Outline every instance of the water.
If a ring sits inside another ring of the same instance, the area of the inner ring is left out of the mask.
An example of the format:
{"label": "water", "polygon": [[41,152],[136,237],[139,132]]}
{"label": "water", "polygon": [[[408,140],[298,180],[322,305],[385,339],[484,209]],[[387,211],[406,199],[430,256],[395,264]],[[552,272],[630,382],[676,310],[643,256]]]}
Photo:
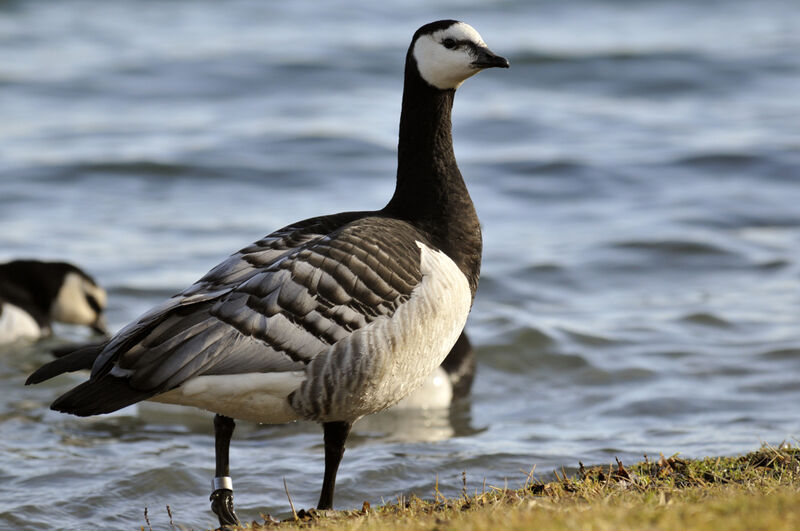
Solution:
{"label": "water", "polygon": [[[470,491],[484,484],[518,486],[533,465],[542,476],[556,468],[678,452],[691,456],[738,453],[797,437],[800,396],[800,210],[800,6],[792,0],[759,2],[620,1],[526,2],[386,2],[368,7],[356,2],[66,2],[0,2],[0,259],[31,257],[72,260],[89,270],[110,291],[110,323],[114,329],[193,281],[231,252],[290,222],[320,213],[380,208],[392,192],[404,53],[413,30],[425,22],[449,16],[471,22],[495,51],[511,59],[512,69],[482,73],[459,90],[454,115],[456,153],[484,225],[485,249],[481,286],[467,329],[478,348],[479,370],[471,400],[451,411],[386,415],[357,425],[340,472],[337,507],[352,508],[413,492],[430,497],[437,478],[444,494],[457,494],[464,469]],[[21,386],[26,374],[48,359],[44,346],[0,350],[0,526],[36,529],[102,527],[139,529],[147,506],[154,527],[168,526],[167,504],[179,525],[203,529],[215,525],[207,500],[213,469],[211,423],[203,415],[139,407],[105,418],[79,419],[48,411],[48,403],[82,377],[64,377],[33,388]],[[289,512],[282,481],[285,477],[297,508],[315,504],[323,469],[320,427],[310,424],[262,427],[239,423],[231,452],[239,515],[246,520]],[[83,339],[81,332],[60,326],[57,341]]]}

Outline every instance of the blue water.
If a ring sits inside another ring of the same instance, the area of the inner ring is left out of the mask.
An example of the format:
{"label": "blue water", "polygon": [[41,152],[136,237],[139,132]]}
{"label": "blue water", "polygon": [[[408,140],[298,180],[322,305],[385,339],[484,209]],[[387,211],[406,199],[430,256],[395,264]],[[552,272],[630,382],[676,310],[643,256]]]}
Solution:
{"label": "blue water", "polygon": [[[484,484],[519,486],[533,466],[542,477],[555,468],[679,452],[691,456],[739,453],[800,435],[800,207],[800,5],[795,1],[592,1],[357,2],[89,2],[0,2],[0,260],[22,257],[71,260],[87,269],[110,291],[109,323],[115,330],[203,274],[230,253],[291,221],[323,213],[379,208],[392,194],[404,55],[414,29],[431,19],[458,18],[475,26],[494,51],[511,59],[511,70],[482,72],[459,89],[453,116],[456,153],[484,226],[485,252],[481,284],[468,327],[479,356],[472,399],[448,412],[389,414],[357,424],[339,475],[336,507],[353,508],[413,492],[430,498],[437,479],[444,494],[458,494],[464,470],[470,491]],[[101,527],[133,529],[145,525],[144,508],[154,528],[168,526],[167,504],[177,525],[202,529],[216,524],[207,502],[213,470],[213,435],[207,416],[143,406],[104,418],[80,419],[51,412],[46,405],[83,376],[64,377],[34,388],[21,386],[27,373],[48,359],[46,345],[85,338],[83,332],[59,326],[57,338],[43,345],[0,350],[0,526],[36,529]],[[296,508],[315,505],[322,474],[321,430],[315,425],[258,426],[239,423],[231,451],[238,513],[245,520],[289,512],[282,481],[285,477]]]}

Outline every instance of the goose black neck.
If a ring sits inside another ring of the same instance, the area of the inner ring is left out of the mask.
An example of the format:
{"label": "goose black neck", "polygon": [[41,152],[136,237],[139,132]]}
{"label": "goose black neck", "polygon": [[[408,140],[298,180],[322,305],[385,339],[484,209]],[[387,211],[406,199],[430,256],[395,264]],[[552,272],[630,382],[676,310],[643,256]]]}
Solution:
{"label": "goose black neck", "polygon": [[387,214],[407,220],[430,237],[432,243],[449,255],[475,285],[480,264],[481,240],[479,222],[472,202],[455,159],[452,140],[451,113],[456,90],[440,90],[433,87],[421,78],[413,55],[410,50],[407,57],[399,136],[397,182],[394,195],[383,211]]}
{"label": "goose black neck", "polygon": [[415,59],[409,54],[407,61],[399,133],[397,183],[396,190],[387,208],[400,215],[421,220],[436,217],[441,210],[442,200],[448,201],[450,195],[462,192],[465,187],[454,156],[451,129],[451,113],[455,90],[439,90],[427,84],[418,74]]}

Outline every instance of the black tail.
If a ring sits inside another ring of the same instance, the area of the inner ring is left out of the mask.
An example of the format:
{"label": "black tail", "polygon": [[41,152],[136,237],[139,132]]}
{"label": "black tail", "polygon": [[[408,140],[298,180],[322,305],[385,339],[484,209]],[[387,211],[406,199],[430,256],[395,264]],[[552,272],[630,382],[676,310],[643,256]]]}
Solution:
{"label": "black tail", "polygon": [[[88,416],[109,413],[153,396],[157,392],[136,390],[131,387],[126,379],[105,374],[81,384],[61,396],[51,405],[51,409],[80,416]],[[61,374],[84,369],[91,369],[95,360],[107,345],[106,341],[98,343],[62,348],[53,351],[57,359],[43,366],[28,377],[26,385],[39,383]]]}
{"label": "black tail", "polygon": [[107,345],[108,341],[106,338],[106,340],[89,343],[85,343],[77,345],[75,344],[69,344],[59,347],[51,349],[51,352],[55,358],[62,358],[66,356],[71,355],[79,351],[82,351],[87,349],[98,348],[101,350]]}
{"label": "black tail", "polygon": [[51,405],[51,409],[80,416],[88,416],[109,413],[149,398],[158,393],[151,391],[142,391],[131,388],[126,379],[113,376],[109,374],[104,374],[96,379],[92,379],[77,386],[60,397]]}
{"label": "black tail", "polygon": [[91,369],[95,359],[98,357],[108,342],[104,342],[83,345],[77,347],[73,346],[56,349],[53,353],[57,356],[57,359],[41,367],[28,377],[24,385],[37,384],[61,374],[86,369]]}

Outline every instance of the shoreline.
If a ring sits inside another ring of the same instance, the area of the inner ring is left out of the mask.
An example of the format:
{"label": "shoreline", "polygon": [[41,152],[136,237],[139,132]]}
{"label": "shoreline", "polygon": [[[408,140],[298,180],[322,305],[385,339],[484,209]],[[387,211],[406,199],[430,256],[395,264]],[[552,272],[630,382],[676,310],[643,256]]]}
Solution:
{"label": "shoreline", "polygon": [[627,465],[619,461],[613,464],[586,467],[581,462],[574,476],[556,474],[553,481],[538,481],[532,470],[521,489],[500,488],[486,485],[479,491],[469,492],[465,485],[459,497],[447,498],[435,491],[431,499],[414,496],[376,507],[365,502],[360,510],[328,511],[298,510],[295,516],[281,521],[263,514],[264,521],[247,523],[237,529],[258,530],[270,528],[313,528],[337,530],[364,529],[550,529],[557,530],[580,529],[800,529],[800,447],[783,444],[779,447],[767,446],[741,456],[683,459],[677,455],[655,459],[646,456],[643,462]]}

